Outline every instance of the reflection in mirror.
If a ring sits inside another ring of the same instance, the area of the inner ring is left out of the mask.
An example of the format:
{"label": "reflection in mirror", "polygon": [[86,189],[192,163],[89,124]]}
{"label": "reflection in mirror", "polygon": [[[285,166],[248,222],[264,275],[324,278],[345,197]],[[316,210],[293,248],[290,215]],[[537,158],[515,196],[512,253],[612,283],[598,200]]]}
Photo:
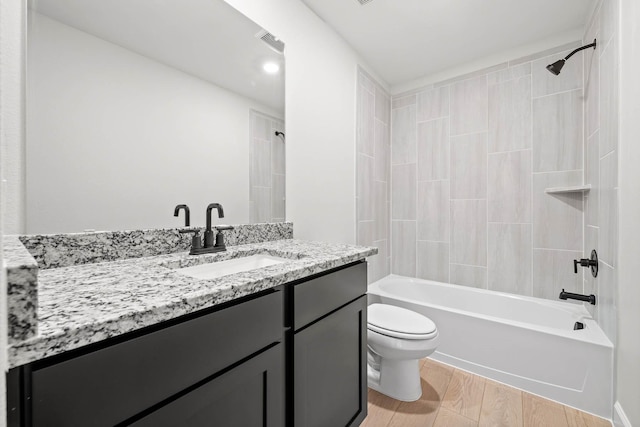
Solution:
{"label": "reflection in mirror", "polygon": [[[108,0],[35,0],[30,2],[28,29],[26,205],[28,234],[169,227],[183,226],[184,218],[172,216],[176,204],[187,204],[191,211],[191,226],[203,226],[206,206],[213,201],[224,205],[225,223],[284,221],[284,70],[283,43],[221,0]],[[264,71],[268,62],[272,72]]]}

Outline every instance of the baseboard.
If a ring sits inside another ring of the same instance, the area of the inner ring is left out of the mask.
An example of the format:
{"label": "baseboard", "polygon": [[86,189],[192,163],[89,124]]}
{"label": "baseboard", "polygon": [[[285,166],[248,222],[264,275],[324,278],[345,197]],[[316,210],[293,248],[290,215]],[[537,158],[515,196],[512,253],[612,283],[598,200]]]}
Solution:
{"label": "baseboard", "polygon": [[614,406],[614,414],[613,421],[615,427],[633,427],[631,423],[627,417],[619,401],[617,401]]}

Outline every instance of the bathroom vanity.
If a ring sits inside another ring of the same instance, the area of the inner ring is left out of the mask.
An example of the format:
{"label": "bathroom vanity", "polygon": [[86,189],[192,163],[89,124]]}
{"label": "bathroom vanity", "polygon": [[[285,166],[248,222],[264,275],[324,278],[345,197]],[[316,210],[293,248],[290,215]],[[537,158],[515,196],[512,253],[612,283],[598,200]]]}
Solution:
{"label": "bathroom vanity", "polygon": [[[32,338],[14,343],[10,348],[11,369],[7,376],[9,426],[97,426],[122,425],[149,426],[203,425],[274,426],[326,426],[359,425],[366,415],[366,256],[376,254],[375,248],[305,242],[287,239],[232,247],[225,253],[200,258],[181,253],[41,270],[39,276],[40,306],[38,310],[39,331]],[[287,258],[287,262],[208,280],[192,279],[177,270],[197,262],[212,263],[249,256],[260,253]],[[51,288],[62,294],[76,286],[75,295],[67,294],[69,309],[58,305],[49,325],[47,318]],[[103,306],[109,300],[122,302],[109,307]],[[92,288],[90,276],[100,284]],[[85,316],[92,311],[93,323]],[[88,285],[84,291],[77,280]],[[54,325],[66,316],[67,322]]]}

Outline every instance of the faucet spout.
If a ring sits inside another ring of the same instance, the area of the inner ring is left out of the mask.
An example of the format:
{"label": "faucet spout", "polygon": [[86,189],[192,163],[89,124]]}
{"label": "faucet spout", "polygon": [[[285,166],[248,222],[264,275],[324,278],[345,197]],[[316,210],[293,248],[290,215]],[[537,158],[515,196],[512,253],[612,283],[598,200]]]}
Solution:
{"label": "faucet spout", "polygon": [[211,248],[215,246],[215,238],[214,233],[212,229],[211,218],[211,213],[213,209],[217,209],[218,217],[220,218],[224,218],[224,213],[222,205],[218,203],[212,203],[207,206],[206,213],[206,228],[204,234],[204,248]]}
{"label": "faucet spout", "polygon": [[211,212],[213,209],[217,209],[217,213],[219,218],[224,218],[224,213],[222,205],[218,203],[212,203],[207,206],[206,213],[206,231],[212,231],[211,218]]}
{"label": "faucet spout", "polygon": [[189,207],[185,204],[180,204],[175,207],[174,212],[174,216],[177,217],[179,216],[180,209],[184,209],[185,213],[185,225],[186,227],[190,226],[190,212]]}

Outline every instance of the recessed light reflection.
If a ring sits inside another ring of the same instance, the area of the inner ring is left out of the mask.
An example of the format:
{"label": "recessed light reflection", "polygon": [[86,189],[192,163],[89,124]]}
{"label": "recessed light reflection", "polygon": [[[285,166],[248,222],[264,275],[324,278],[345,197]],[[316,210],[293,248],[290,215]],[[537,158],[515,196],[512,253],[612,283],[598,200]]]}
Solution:
{"label": "recessed light reflection", "polygon": [[278,72],[279,70],[279,65],[273,62],[268,62],[263,65],[263,69],[266,73],[270,74],[274,74]]}

